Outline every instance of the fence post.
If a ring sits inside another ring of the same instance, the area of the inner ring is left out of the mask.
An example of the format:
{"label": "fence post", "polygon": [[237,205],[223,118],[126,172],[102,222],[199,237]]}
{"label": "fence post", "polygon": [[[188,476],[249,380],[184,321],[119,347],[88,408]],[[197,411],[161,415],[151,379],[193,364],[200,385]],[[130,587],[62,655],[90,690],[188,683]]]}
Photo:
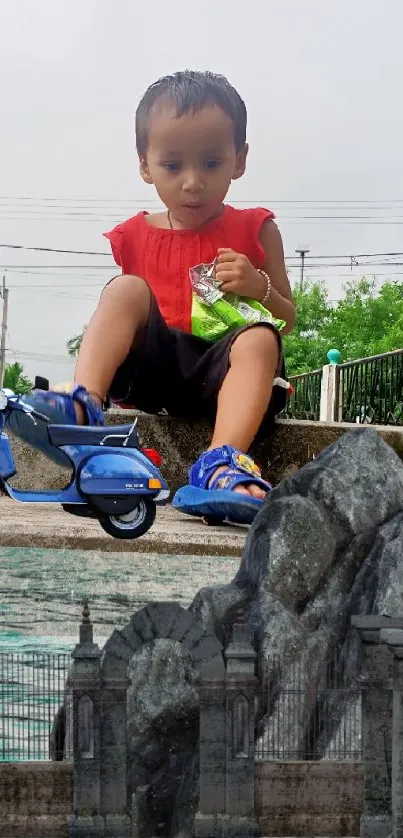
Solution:
{"label": "fence post", "polygon": [[381,632],[381,639],[393,654],[393,722],[392,745],[392,832],[393,838],[403,838],[403,630],[387,629]]}
{"label": "fence post", "polygon": [[209,838],[222,835],[225,818],[226,801],[225,797],[226,781],[226,714],[225,691],[225,668],[224,659],[216,657],[201,664],[199,680],[200,720],[199,749],[199,764],[200,768],[199,785],[199,805],[195,820],[195,838]]}
{"label": "fence post", "polygon": [[69,820],[68,831],[69,838],[102,838],[104,834],[104,820],[100,813],[100,662],[101,652],[98,646],[93,643],[93,627],[89,617],[88,601],[84,601],[82,622],[79,628],[79,641],[72,654],[73,662],[69,678],[72,692],[73,728],[73,813]]}
{"label": "fence post", "polygon": [[130,682],[126,674],[128,661],[116,658],[116,675],[110,672],[106,675],[101,670],[102,708],[101,749],[101,812],[103,816],[105,825],[105,838],[112,836],[116,838],[128,838],[132,835],[131,822],[131,799],[129,802],[127,783],[127,690]]}
{"label": "fence post", "polygon": [[363,653],[362,688],[362,749],[364,765],[364,809],[360,824],[360,835],[364,838],[383,838],[390,834],[392,809],[391,802],[391,758],[392,736],[392,689],[393,659],[380,639],[382,629],[393,627],[403,628],[403,619],[372,615],[366,616],[352,616],[352,625],[358,630],[362,644]]}
{"label": "fence post", "polygon": [[227,722],[226,773],[227,786],[226,791],[226,811],[231,829],[243,836],[253,836],[259,834],[254,812],[255,804],[255,744],[254,740],[255,720],[255,699],[257,684],[255,670],[257,654],[252,644],[252,638],[248,626],[243,622],[244,616],[241,609],[237,616],[237,621],[234,625],[231,641],[225,652],[226,664],[226,700]]}
{"label": "fence post", "polygon": [[337,365],[333,364],[328,364],[323,367],[322,372],[319,421],[326,422],[332,422],[337,421],[338,394],[339,380],[339,371]]}

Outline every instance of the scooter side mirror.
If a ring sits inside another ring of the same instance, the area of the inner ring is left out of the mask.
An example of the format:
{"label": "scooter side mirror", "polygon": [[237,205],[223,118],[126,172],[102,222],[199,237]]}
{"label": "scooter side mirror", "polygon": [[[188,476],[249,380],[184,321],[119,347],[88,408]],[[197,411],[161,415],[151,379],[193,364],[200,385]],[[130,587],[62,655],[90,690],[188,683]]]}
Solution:
{"label": "scooter side mirror", "polygon": [[44,391],[48,391],[49,389],[49,381],[48,379],[41,376],[35,376],[34,384],[34,388],[32,389],[39,389]]}

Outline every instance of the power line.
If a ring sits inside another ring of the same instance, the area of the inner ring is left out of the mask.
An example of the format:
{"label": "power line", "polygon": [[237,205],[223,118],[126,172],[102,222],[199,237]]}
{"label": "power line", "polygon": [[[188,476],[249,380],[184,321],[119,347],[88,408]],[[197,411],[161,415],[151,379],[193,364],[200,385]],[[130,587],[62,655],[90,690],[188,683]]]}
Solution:
{"label": "power line", "polygon": [[60,355],[56,355],[52,353],[35,353],[21,350],[17,349],[11,350],[6,350],[7,352],[11,352],[12,355],[17,356],[23,358],[48,361],[67,362],[75,363],[74,359],[67,355],[66,356]]}
{"label": "power line", "polygon": [[0,267],[8,270],[31,269],[59,270],[65,268],[68,270],[95,270],[120,270],[116,264],[106,265],[68,265],[64,266],[59,264],[53,265],[52,264],[48,265],[8,264],[1,263]]}
{"label": "power line", "polygon": [[46,252],[80,255],[95,255],[111,257],[111,253],[109,252],[87,251],[64,249],[51,248],[47,247],[42,247],[11,244],[0,244],[0,248],[9,249],[25,250],[29,251]]}
{"label": "power line", "polygon": [[[238,199],[233,201],[233,203],[256,203],[257,205],[268,200],[275,203],[292,204],[318,204],[322,203],[347,204],[353,203],[362,204],[374,203],[378,204],[389,203],[393,204],[398,203],[403,203],[403,197],[399,198],[371,199],[353,199],[349,198],[341,199],[326,199],[322,198],[314,199],[276,199],[276,201],[273,196],[269,199],[263,199],[258,200],[246,199]],[[140,200],[149,202],[154,199],[114,198],[77,197],[33,196],[0,196],[0,201],[60,202],[72,202],[77,203],[84,202],[117,203],[121,204],[137,202]]]}
{"label": "power line", "polygon": [[[345,217],[337,218],[333,216],[284,216],[277,216],[278,222],[283,226],[287,224],[301,225],[318,224],[318,220],[325,225],[331,223],[338,226],[354,227],[365,226],[369,227],[373,226],[396,227],[403,225],[403,216],[398,216],[395,218],[371,218],[367,220],[363,220],[357,216],[349,218]],[[49,222],[75,222],[108,225],[121,223],[122,219],[121,215],[113,217],[109,215],[99,216],[90,216],[82,214],[72,217],[66,214],[53,215],[38,215],[37,217],[26,215],[4,215],[1,217],[3,221],[17,221],[35,223],[44,221]]]}
{"label": "power line", "polygon": [[[111,257],[111,253],[106,252],[64,249],[46,247],[19,245],[13,244],[1,243],[0,248],[7,249],[14,249],[41,252],[46,252],[67,254],[80,255],[95,255]],[[347,259],[356,258],[394,257],[399,256],[403,256],[403,251],[395,251],[391,252],[363,254],[354,254],[318,255],[306,256],[306,259],[327,259],[334,258],[338,259],[343,258]],[[110,267],[104,266],[91,265],[89,266],[79,266],[77,267],[100,268]],[[298,256],[288,256],[286,260],[299,260]],[[73,266],[66,266],[67,269]],[[64,266],[57,265],[59,268]]]}

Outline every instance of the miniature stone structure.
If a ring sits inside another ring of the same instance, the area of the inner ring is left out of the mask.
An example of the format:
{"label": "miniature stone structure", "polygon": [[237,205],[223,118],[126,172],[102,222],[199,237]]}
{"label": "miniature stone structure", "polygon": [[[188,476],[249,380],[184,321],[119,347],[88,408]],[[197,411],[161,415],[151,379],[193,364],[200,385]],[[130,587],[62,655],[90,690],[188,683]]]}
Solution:
{"label": "miniature stone structure", "polygon": [[226,666],[211,662],[202,665],[200,677],[200,787],[199,810],[196,814],[195,825],[195,838],[210,838],[226,835],[252,836],[260,834],[254,816],[254,788],[255,748],[254,739],[255,715],[254,711],[257,680],[255,673],[256,655],[249,630],[243,622],[243,611],[238,610],[238,622],[234,625],[231,641],[225,652]]}
{"label": "miniature stone structure", "polygon": [[403,629],[388,628],[381,631],[380,638],[388,647],[393,654],[393,723],[392,746],[392,771],[391,786],[392,808],[392,838],[403,838]]}
{"label": "miniature stone structure", "polygon": [[390,834],[392,819],[391,777],[392,763],[392,693],[393,659],[381,638],[383,629],[403,628],[403,619],[371,615],[352,617],[352,624],[358,631],[361,639],[363,664],[360,680],[362,692],[362,757],[365,765],[364,784],[364,809],[360,825],[360,833],[363,838],[385,838]]}
{"label": "miniature stone structure", "polygon": [[116,838],[146,838],[147,826],[141,811],[141,789],[129,799],[127,776],[128,759],[126,702],[129,683],[127,668],[131,658],[140,645],[162,637],[185,644],[195,665],[199,666],[200,718],[200,800],[195,824],[196,836],[258,835],[254,816],[254,713],[256,686],[255,666],[256,654],[249,631],[243,623],[243,612],[238,612],[238,622],[234,625],[231,641],[223,656],[223,648],[215,636],[205,631],[199,617],[171,602],[153,603],[135,614],[123,630],[114,632],[101,651],[93,641],[93,630],[86,601],[80,628],[80,640],[73,652],[73,663],[69,678],[73,712],[73,813],[69,825],[69,838],[103,838],[110,835]]}

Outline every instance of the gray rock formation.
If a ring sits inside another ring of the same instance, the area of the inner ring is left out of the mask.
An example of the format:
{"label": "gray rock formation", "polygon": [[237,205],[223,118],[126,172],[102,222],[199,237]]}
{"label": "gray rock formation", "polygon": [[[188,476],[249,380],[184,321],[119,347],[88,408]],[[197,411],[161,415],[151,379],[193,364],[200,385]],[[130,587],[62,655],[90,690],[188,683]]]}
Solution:
{"label": "gray rock formation", "polygon": [[141,649],[132,659],[129,665],[130,688],[128,694],[128,748],[131,758],[128,774],[129,787],[137,791],[138,804],[144,813],[142,818],[147,824],[147,835],[165,834],[171,823],[174,807],[173,803],[179,794],[181,802],[180,812],[176,810],[177,828],[189,819],[187,815],[190,809],[189,827],[197,807],[197,763],[194,767],[199,725],[199,705],[196,684],[196,671],[188,651],[177,642],[169,640],[156,640]]}
{"label": "gray rock formation", "polygon": [[[346,707],[338,700],[331,709],[332,722],[325,731],[318,727],[312,742],[312,719],[317,710],[315,694],[323,701],[325,664],[333,654],[338,677],[350,683],[357,677],[359,666],[358,645],[349,624],[353,614],[403,614],[403,465],[396,453],[371,428],[357,428],[347,433],[298,472],[286,479],[268,497],[250,530],[238,573],[230,584],[219,588],[203,588],[196,596],[189,610],[200,618],[207,632],[214,632],[219,641],[226,647],[237,609],[243,606],[247,622],[254,632],[259,659],[259,675],[262,686],[256,735],[258,747],[265,746],[275,738],[279,753],[288,747],[301,754],[313,749],[319,759],[331,748]],[[182,838],[192,835],[192,821],[197,805],[198,698],[195,679],[196,671],[186,651],[167,641],[155,642],[141,651],[131,660],[130,717],[129,734],[132,759],[129,780],[150,831],[143,833]],[[296,662],[299,666],[301,690],[305,690],[297,721],[287,713],[287,692]],[[282,724],[274,729],[274,720],[280,716]],[[271,703],[268,707],[267,691],[270,686]]]}

